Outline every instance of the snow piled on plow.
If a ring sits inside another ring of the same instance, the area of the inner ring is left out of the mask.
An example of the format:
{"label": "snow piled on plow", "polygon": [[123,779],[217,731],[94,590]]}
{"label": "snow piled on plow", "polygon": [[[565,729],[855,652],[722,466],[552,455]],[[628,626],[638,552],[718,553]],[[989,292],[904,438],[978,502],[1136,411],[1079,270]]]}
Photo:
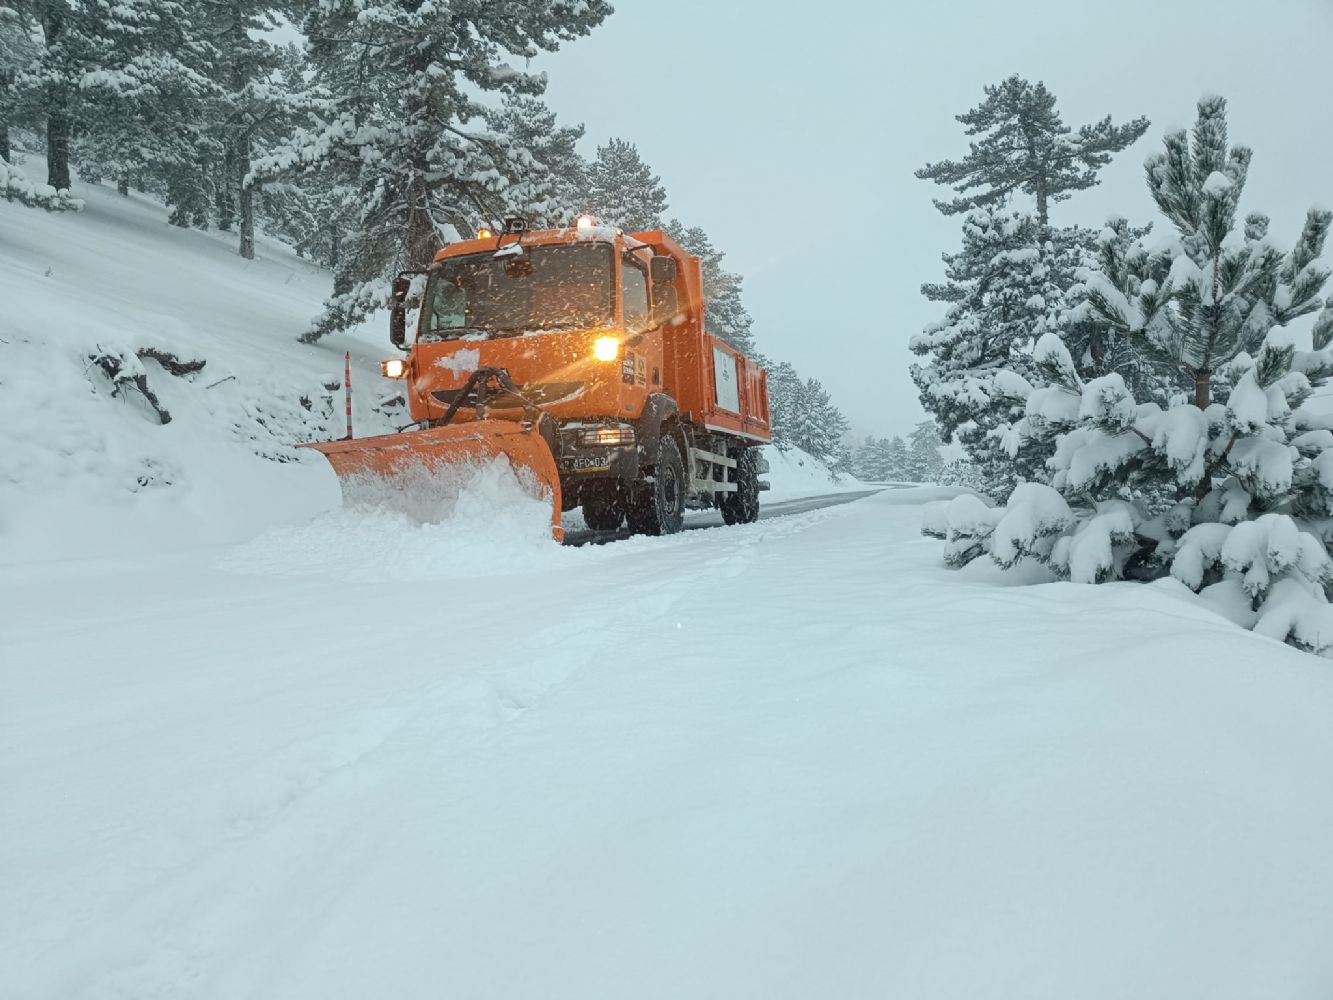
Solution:
{"label": "snow piled on plow", "polygon": [[456,579],[464,582],[475,575],[531,571],[535,560],[560,558],[561,548],[551,539],[551,499],[525,470],[515,470],[505,458],[453,465],[432,471],[423,469],[388,480],[372,474],[343,480],[344,507],[322,513],[306,524],[275,528],[222,557],[219,567],[230,572],[323,577],[360,582],[390,582]]}

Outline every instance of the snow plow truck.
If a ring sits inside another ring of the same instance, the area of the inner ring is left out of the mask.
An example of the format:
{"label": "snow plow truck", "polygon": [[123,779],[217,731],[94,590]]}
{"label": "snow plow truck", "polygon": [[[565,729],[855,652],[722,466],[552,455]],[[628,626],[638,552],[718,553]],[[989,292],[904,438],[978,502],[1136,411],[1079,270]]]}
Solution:
{"label": "snow plow truck", "polygon": [[[758,447],[771,441],[767,375],[760,366],[706,330],[701,262],[661,230],[626,234],[581,215],[573,227],[530,231],[521,219],[508,219],[499,234],[487,230],[439,250],[427,270],[403,272],[394,280],[389,338],[407,357],[381,363],[384,376],[403,380],[412,423],[396,434],[310,444],[328,458],[345,489],[369,476],[409,492],[422,474],[449,474],[468,464],[506,458],[527,490],[552,502],[552,535],[562,540],[561,512],[580,506],[589,529],[660,535],[679,531],[686,508],[717,508],[728,525],[755,521],[767,466]],[[415,329],[409,338],[407,301],[421,291]]]}

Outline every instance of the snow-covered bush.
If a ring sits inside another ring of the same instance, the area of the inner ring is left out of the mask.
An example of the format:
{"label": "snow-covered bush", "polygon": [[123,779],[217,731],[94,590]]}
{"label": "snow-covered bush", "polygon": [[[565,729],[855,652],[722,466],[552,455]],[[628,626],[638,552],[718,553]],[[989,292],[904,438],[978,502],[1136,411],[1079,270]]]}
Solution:
{"label": "snow-covered bush", "polygon": [[1050,484],[1020,484],[1004,508],[989,510],[960,497],[927,532],[946,538],[946,561],[955,567],[986,553],[1004,567],[1028,557],[1044,564],[1062,578],[1084,583],[1174,576],[1241,624],[1316,652],[1333,651],[1333,609],[1327,601],[1333,582],[1333,416],[1307,407],[1313,389],[1333,375],[1333,303],[1316,318],[1311,351],[1298,350],[1287,324],[1318,311],[1329,270],[1319,262],[1333,213],[1313,208],[1293,249],[1283,252],[1267,240],[1268,219],[1251,213],[1237,235],[1236,216],[1252,153],[1244,147],[1228,147],[1223,99],[1202,99],[1192,141],[1183,131],[1166,136],[1166,152],[1148,159],[1148,183],[1155,202],[1176,231],[1173,239],[1129,248],[1113,269],[1091,269],[1081,276],[1088,311],[1123,336],[1149,367],[1177,370],[1189,392],[1140,400],[1120,372],[1083,379],[1062,339],[1050,332],[1039,339],[1027,370],[996,375],[1024,404],[1024,414],[1007,446],[1016,455],[1029,441],[1051,441]]}
{"label": "snow-covered bush", "polygon": [[85,204],[79,199],[72,197],[68,190],[58,190],[46,184],[33,181],[7,160],[0,156],[0,197],[10,201],[17,201],[27,206],[41,208],[51,211],[81,211]]}

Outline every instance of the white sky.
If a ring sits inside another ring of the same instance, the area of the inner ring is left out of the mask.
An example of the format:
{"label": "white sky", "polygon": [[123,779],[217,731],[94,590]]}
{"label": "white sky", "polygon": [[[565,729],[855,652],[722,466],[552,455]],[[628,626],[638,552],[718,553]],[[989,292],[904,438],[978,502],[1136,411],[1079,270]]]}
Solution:
{"label": "white sky", "polygon": [[745,293],[762,350],[825,382],[858,433],[901,434],[922,416],[908,372],[908,338],[940,312],[918,294],[921,282],[941,277],[940,253],[957,246],[958,220],[939,216],[930,201],[940,190],[912,175],[926,161],[961,156],[967,145],[954,116],[980,101],[983,86],[1015,73],[1044,81],[1058,97],[1066,123],[1075,126],[1111,114],[1117,122],[1145,114],[1153,123],[1147,135],[1104,170],[1103,185],[1052,208],[1054,221],[1097,225],[1112,211],[1139,222],[1156,220],[1142,177],[1142,162],[1168,127],[1192,124],[1197,97],[1212,90],[1229,98],[1232,139],[1256,150],[1242,211],[1259,209],[1273,215],[1273,235],[1285,243],[1294,238],[1311,203],[1333,204],[1333,0],[1117,0],[1113,3],[965,0],[912,4],[841,0],[810,4],[757,4],[732,0],[616,0],[618,11],[590,36],[535,62],[551,75],[546,99],[563,119],[588,125],[585,154],[613,135],[633,141],[667,186],[671,214],[706,229],[746,281]]}

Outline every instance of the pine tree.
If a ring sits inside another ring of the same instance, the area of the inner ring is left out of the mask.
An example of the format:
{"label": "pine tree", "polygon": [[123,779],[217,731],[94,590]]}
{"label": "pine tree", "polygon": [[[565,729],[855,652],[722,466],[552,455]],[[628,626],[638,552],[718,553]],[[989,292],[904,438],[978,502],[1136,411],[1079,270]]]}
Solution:
{"label": "pine tree", "polygon": [[1286,325],[1318,311],[1331,270],[1320,262],[1333,212],[1311,208],[1295,246],[1284,253],[1268,239],[1268,218],[1251,213],[1238,232],[1238,210],[1252,158],[1249,148],[1228,145],[1225,101],[1211,96],[1201,101],[1192,137],[1183,131],[1167,134],[1164,152],[1147,160],[1147,182],[1154,201],[1176,233],[1175,239],[1131,246],[1084,282],[1088,308],[1157,365],[1176,367],[1192,390],[1162,403],[1137,399],[1119,372],[1084,380],[1062,340],[1049,333],[1036,346],[1039,386],[1026,388],[1026,424],[1055,430],[1052,486],[1027,482],[1014,491],[1006,507],[988,511],[965,498],[952,502],[942,533],[947,540],[946,561],[957,566],[985,553],[1006,567],[1028,557],[1077,582],[1174,576],[1241,624],[1309,650],[1333,652],[1333,559],[1333,418],[1304,404],[1333,373],[1333,307],[1325,306],[1313,329],[1313,351],[1298,351]]}
{"label": "pine tree", "polygon": [[796,413],[803,387],[803,383],[793,366],[787,362],[774,364],[766,359],[760,359],[767,372],[770,408],[770,419],[774,443],[780,450],[787,450],[795,444]]}
{"label": "pine tree", "polygon": [[470,232],[477,215],[491,219],[504,212],[506,190],[535,160],[531,152],[482,126],[486,109],[478,95],[539,95],[545,79],[506,63],[506,55],[524,61],[593,30],[612,10],[606,0],[584,0],[575,6],[560,0],[499,0],[460,12],[453,5],[423,4],[416,0],[325,0],[308,9],[303,25],[318,83],[327,90],[327,100],[288,144],[255,162],[254,175],[263,181],[283,171],[327,173],[335,186],[356,192],[362,210],[359,225],[340,252],[333,296],[303,339],[313,342],[330,331],[351,326],[387,303],[390,275],[401,269],[427,265],[449,232]]}
{"label": "pine tree", "polygon": [[11,132],[20,126],[19,97],[16,86],[16,78],[39,58],[38,48],[32,37],[32,25],[21,15],[19,10],[6,6],[0,6],[0,161],[12,162]]}
{"label": "pine tree", "polygon": [[586,131],[582,125],[570,126],[559,125],[554,112],[538,99],[521,95],[509,95],[500,107],[486,111],[486,119],[492,130],[509,143],[530,153],[533,160],[519,181],[508,193],[506,208],[535,226],[567,226],[577,216],[587,183],[588,166],[575,147]]}
{"label": "pine tree", "polygon": [[817,379],[809,378],[801,385],[795,396],[790,434],[791,440],[795,445],[821,461],[832,461],[849,426],[844,416],[832,403],[830,395]]}
{"label": "pine tree", "polygon": [[1015,75],[996,85],[984,87],[985,101],[957,117],[967,135],[982,137],[971,142],[969,154],[959,161],[943,160],[917,169],[916,177],[955,187],[960,197],[934,203],[945,214],[961,214],[979,206],[1003,206],[1016,191],[1035,199],[1037,224],[1043,232],[1048,226],[1048,203],[1067,199],[1071,193],[1097,184],[1097,172],[1110,161],[1111,155],[1128,147],[1145,133],[1150,123],[1143,117],[1115,126],[1109,116],[1092,125],[1082,125],[1076,133],[1064,123],[1056,107],[1056,99],[1040,81],[1035,85]]}
{"label": "pine tree", "polygon": [[[1012,391],[1034,374],[1031,352],[1044,333],[1059,333],[1080,346],[1081,371],[1100,375],[1129,363],[1111,347],[1104,325],[1071,308],[1070,295],[1097,248],[1092,232],[1078,228],[1051,227],[1048,206],[1096,183],[1097,171],[1148,128],[1144,118],[1116,127],[1109,118],[1073,133],[1056,112],[1055,99],[1041,83],[1033,85],[1016,76],[986,90],[985,102],[958,117],[969,135],[980,137],[963,160],[926,164],[916,176],[954,186],[961,197],[935,203],[944,214],[965,213],[961,251],[945,257],[946,283],[923,285],[923,295],[949,305],[944,319],[911,340],[912,350],[926,360],[911,369],[925,409],[935,417],[945,441],[958,440],[994,495],[1006,496],[1018,481],[1044,478],[1049,442],[1030,436],[1021,451],[1016,426],[1023,416],[1024,400]],[[1034,198],[1036,215],[1004,205],[1019,194]],[[1016,384],[1000,372],[1006,370],[1023,376]]]}
{"label": "pine tree", "polygon": [[885,451],[883,479],[890,481],[900,481],[909,479],[910,453],[906,443],[899,435],[888,441]]}
{"label": "pine tree", "polygon": [[16,119],[44,132],[46,140],[47,186],[57,192],[68,192],[71,187],[70,158],[71,129],[81,80],[86,69],[97,65],[95,56],[99,48],[95,34],[89,31],[90,21],[82,7],[65,0],[13,0],[7,5],[6,30],[33,31],[40,40],[35,58],[15,73],[9,100]]}
{"label": "pine tree", "polygon": [[885,442],[868,435],[861,444],[855,448],[852,454],[851,471],[856,477],[865,481],[873,481],[879,479],[883,473],[883,446]]}
{"label": "pine tree", "polygon": [[1006,446],[1006,435],[1023,414],[1023,400],[1013,396],[1004,370],[1032,377],[1031,347],[1048,325],[1048,298],[1052,307],[1058,304],[1059,292],[1048,286],[1049,268],[1038,250],[1039,231],[1034,217],[1024,212],[976,209],[964,219],[962,247],[958,253],[944,255],[946,282],[922,286],[926,298],[949,304],[944,320],[933,324],[910,341],[911,350],[926,360],[910,369],[924,408],[934,416],[945,442],[957,437],[973,463],[987,475],[995,492],[1006,495],[1018,478],[1039,473],[1042,456],[1030,455],[1027,466],[1018,466]]}
{"label": "pine tree", "polygon": [[132,176],[141,184],[164,187],[174,225],[208,225],[209,165],[222,151],[208,132],[221,91],[207,73],[217,53],[201,15],[210,8],[197,8],[170,0],[119,0],[115,3],[81,5],[77,29],[93,39],[76,106],[72,159],[85,180],[95,181],[114,176],[121,192],[127,195]]}
{"label": "pine tree", "polygon": [[261,198],[261,185],[251,178],[252,160],[282,143],[294,128],[301,110],[304,82],[293,62],[293,51],[281,49],[265,38],[265,32],[278,24],[279,7],[271,0],[215,0],[200,11],[202,28],[212,42],[208,72],[217,90],[209,138],[220,155],[213,157],[214,168],[208,182],[213,191],[213,210],[219,229],[238,231],[238,254],[245,259],[254,259],[255,224]]}
{"label": "pine tree", "polygon": [[627,232],[641,232],[661,228],[667,205],[666,194],[659,177],[653,174],[633,144],[613,137],[606,145],[599,146],[594,161],[588,166],[588,186],[584,205],[601,223],[618,227]]}
{"label": "pine tree", "polygon": [[706,320],[709,331],[746,355],[752,355],[755,346],[751,331],[753,320],[741,301],[742,276],[725,270],[722,266],[724,254],[714,246],[704,230],[698,227],[687,227],[673,218],[665,228],[688,252],[700,258],[703,277],[703,291],[707,311]]}
{"label": "pine tree", "polygon": [[934,421],[924,421],[917,424],[909,437],[906,479],[913,482],[930,483],[938,482],[945,466],[939,450],[942,444]]}

